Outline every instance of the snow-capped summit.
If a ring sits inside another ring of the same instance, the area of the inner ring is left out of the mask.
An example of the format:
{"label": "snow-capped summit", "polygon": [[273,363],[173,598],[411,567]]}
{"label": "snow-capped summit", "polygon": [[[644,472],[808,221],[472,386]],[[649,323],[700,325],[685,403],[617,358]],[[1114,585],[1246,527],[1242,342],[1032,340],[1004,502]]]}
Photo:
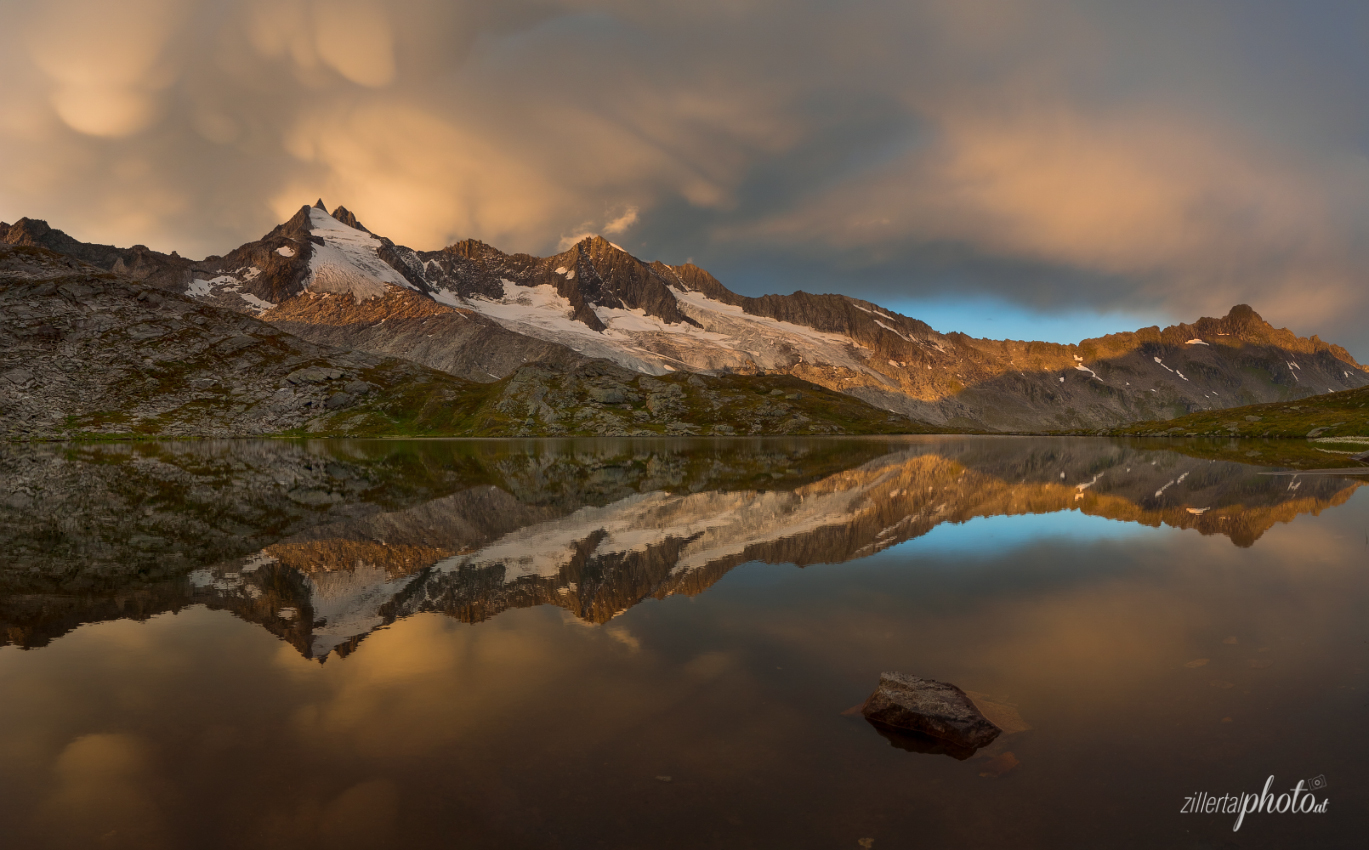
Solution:
{"label": "snow-capped summit", "polygon": [[309,273],[305,283],[305,291],[350,296],[357,301],[384,296],[388,285],[411,289],[412,285],[388,263],[381,259],[378,252],[383,246],[382,242],[368,232],[338,220],[321,208],[310,208],[311,236],[316,237],[309,261]]}

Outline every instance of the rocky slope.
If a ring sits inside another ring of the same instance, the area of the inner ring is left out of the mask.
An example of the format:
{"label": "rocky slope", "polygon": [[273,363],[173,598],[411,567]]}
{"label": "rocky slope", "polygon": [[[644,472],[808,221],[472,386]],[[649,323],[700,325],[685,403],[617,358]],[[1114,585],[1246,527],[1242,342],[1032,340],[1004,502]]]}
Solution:
{"label": "rocky slope", "polygon": [[458,390],[465,384],[416,364],[318,345],[293,337],[267,323],[121,276],[63,264],[71,262],[39,248],[6,248],[0,251],[0,435],[10,438],[41,438],[84,433],[219,436],[326,430],[326,420],[341,409],[365,410],[391,399],[377,378],[385,374],[386,383],[438,379]]}
{"label": "rocky slope", "polygon": [[45,246],[111,270],[123,270],[201,300],[260,316],[305,339],[409,359],[472,381],[497,381],[530,361],[566,366],[595,357],[643,374],[787,374],[941,427],[1018,431],[1100,428],[1258,402],[1285,401],[1369,385],[1369,375],[1343,348],[1272,327],[1247,306],[1237,306],[1225,317],[1086,340],[1076,345],[984,340],[936,332],[925,324],[848,296],[799,293],[751,298],[738,295],[697,266],[645,263],[600,237],[591,237],[550,258],[506,253],[474,240],[462,241],[438,251],[414,251],[370,232],[344,207],[327,213],[320,200],[254,243],[196,263],[150,251],[85,245],[34,220],[0,226],[0,241]]}
{"label": "rocky slope", "polygon": [[5,641],[33,647],[91,618],[142,617],[195,602],[221,608],[263,625],[313,659],[347,653],[375,629],[413,613],[433,611],[474,623],[511,608],[553,604],[588,622],[604,623],[641,601],[704,591],[734,567],[750,561],[804,565],[854,560],[971,518],[1071,511],[1138,524],[1188,529],[1250,547],[1273,525],[1345,502],[1361,482],[1328,476],[1303,477],[1296,488],[1256,466],[1210,460],[1108,440],[992,440],[961,438],[926,441],[632,441],[490,443],[333,441],[303,445],[267,442],[86,446],[73,453],[54,446],[15,446],[0,453],[0,465],[10,489],[0,507],[0,543],[10,556],[0,571],[0,622]]}

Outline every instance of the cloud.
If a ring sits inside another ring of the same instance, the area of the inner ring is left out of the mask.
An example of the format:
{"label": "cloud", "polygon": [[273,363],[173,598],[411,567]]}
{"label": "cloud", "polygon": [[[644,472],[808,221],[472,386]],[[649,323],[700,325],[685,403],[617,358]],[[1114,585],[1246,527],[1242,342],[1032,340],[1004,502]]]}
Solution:
{"label": "cloud", "polygon": [[53,771],[57,786],[35,814],[37,823],[46,834],[72,846],[88,846],[117,837],[118,846],[158,847],[167,845],[163,820],[150,789],[152,772],[146,744],[139,738],[125,734],[102,733],[79,736],[65,747],[56,760]]}
{"label": "cloud", "polygon": [[130,135],[150,125],[161,106],[160,94],[174,79],[175,69],[165,64],[164,51],[181,11],[177,0],[134,0],[116,5],[87,3],[80,0],[62,0],[42,5],[23,29],[33,64],[47,75],[50,105],[65,124],[73,130],[90,136],[116,138]]}
{"label": "cloud", "polygon": [[650,7],[618,0],[521,3],[345,0],[134,0],[118,6],[84,0],[37,5],[0,0],[8,25],[0,34],[0,156],[24,166],[0,169],[0,220],[37,215],[85,239],[220,255],[316,197],[345,204],[376,230],[420,249],[474,236],[509,250],[544,253],[592,231],[615,236],[636,254],[678,262],[690,256],[745,292],[803,287],[905,302],[959,291],[1047,310],[1061,307],[1188,318],[1248,301],[1276,322],[1369,348],[1369,334],[1352,317],[1369,304],[1362,282],[1369,259],[1369,120],[1355,106],[1369,94],[1369,64],[1356,38],[1369,14],[1349,7],[1312,17],[1279,5],[1116,6],[1041,0],[1007,7],[990,2],[872,2],[850,7],[759,0]]}
{"label": "cloud", "polygon": [[629,207],[624,213],[604,223],[597,231],[591,222],[585,222],[579,225],[573,233],[561,237],[556,246],[558,251],[565,251],[587,238],[597,235],[619,235],[630,229],[637,221],[639,211],[637,207]]}
{"label": "cloud", "polygon": [[334,0],[327,2],[316,1],[313,5],[317,47],[320,58],[351,82],[370,87],[383,87],[395,78],[392,30],[384,9],[375,4],[353,0]]}
{"label": "cloud", "polygon": [[596,234],[592,231],[581,231],[561,237],[557,244],[557,248],[558,252],[566,251],[583,240],[591,237]]}
{"label": "cloud", "polygon": [[639,213],[638,207],[629,207],[621,216],[620,216],[607,223],[604,227],[604,233],[611,234],[619,234],[624,232],[637,222]]}

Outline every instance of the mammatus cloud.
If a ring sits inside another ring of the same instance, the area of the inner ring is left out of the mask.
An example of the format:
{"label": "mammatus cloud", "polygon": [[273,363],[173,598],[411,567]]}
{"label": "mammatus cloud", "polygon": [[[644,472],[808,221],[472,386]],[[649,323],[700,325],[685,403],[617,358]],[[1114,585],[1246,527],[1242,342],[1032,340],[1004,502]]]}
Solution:
{"label": "mammatus cloud", "polygon": [[372,228],[420,249],[474,236],[506,249],[543,253],[599,231],[646,258],[700,262],[737,287],[845,291],[879,300],[908,300],[962,290],[1027,305],[1155,313],[1186,319],[1248,301],[1276,323],[1369,347],[1355,314],[1369,305],[1362,283],[1369,264],[1369,120],[1360,115],[1369,65],[1352,33],[1363,31],[1365,14],[1351,9],[1310,15],[1284,6],[1099,6],[1066,2],[873,2],[832,9],[818,3],[710,2],[650,8],[635,3],[568,0],[534,3],[338,0],[56,0],[42,5],[0,0],[7,25],[0,33],[0,154],[15,167],[0,168],[0,219],[40,216],[81,238],[208,255],[252,239],[316,196],[349,206]]}
{"label": "mammatus cloud", "polygon": [[118,733],[96,733],[78,737],[64,748],[53,766],[56,789],[35,814],[39,828],[59,844],[90,845],[117,833],[127,846],[165,847],[163,816],[154,799],[152,769],[146,743],[133,735]]}
{"label": "mammatus cloud", "polygon": [[163,105],[163,94],[175,81],[176,71],[167,54],[167,42],[179,25],[177,0],[134,0],[119,4],[93,4],[79,0],[58,0],[35,7],[21,31],[30,61],[47,78],[49,103],[58,118],[72,130],[92,137],[123,138],[144,129],[157,118]]}

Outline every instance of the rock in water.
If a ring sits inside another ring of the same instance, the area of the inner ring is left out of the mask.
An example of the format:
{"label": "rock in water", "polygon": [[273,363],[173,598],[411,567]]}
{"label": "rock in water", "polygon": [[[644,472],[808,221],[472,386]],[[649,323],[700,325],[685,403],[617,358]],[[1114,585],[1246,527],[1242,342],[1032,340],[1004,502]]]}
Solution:
{"label": "rock in water", "polygon": [[962,748],[976,749],[991,743],[1002,731],[987,719],[963,691],[950,684],[903,674],[886,672],[881,675],[877,688],[865,702],[861,712],[872,723],[925,735]]}

